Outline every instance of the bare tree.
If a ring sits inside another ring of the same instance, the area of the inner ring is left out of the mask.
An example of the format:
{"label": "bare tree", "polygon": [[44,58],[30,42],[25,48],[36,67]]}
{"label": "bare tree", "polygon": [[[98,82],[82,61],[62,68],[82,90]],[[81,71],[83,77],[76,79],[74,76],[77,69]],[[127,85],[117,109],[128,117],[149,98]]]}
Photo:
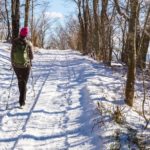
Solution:
{"label": "bare tree", "polygon": [[135,82],[136,66],[136,27],[137,23],[138,9],[139,5],[138,0],[130,0],[130,6],[131,12],[129,20],[129,30],[128,34],[129,44],[128,48],[130,49],[129,54],[129,63],[128,68],[127,79],[125,93],[125,102],[130,106],[134,105],[133,104],[134,96],[134,86]]}
{"label": "bare tree", "polygon": [[16,39],[14,38],[18,37],[20,24],[20,0],[11,0],[11,7],[12,15],[11,13],[12,21],[12,39]]}
{"label": "bare tree", "polygon": [[78,9],[78,17],[80,25],[80,35],[82,43],[81,41],[81,44],[82,50],[84,53],[85,49],[85,41],[84,37],[85,33],[84,24],[82,13],[82,1],[80,0],[76,0],[78,1],[75,1],[77,5]]}
{"label": "bare tree", "polygon": [[45,13],[46,12],[43,12],[42,17],[42,18],[39,23],[39,27],[38,25],[39,29],[39,32],[38,30],[39,34],[39,37],[40,47],[44,48],[46,35],[47,31],[50,29],[51,23],[49,19],[49,17],[48,19]]}
{"label": "bare tree", "polygon": [[7,6],[8,2],[9,1],[5,0],[5,7],[6,15],[7,29],[7,35],[6,40],[9,41],[11,37],[11,32],[10,25],[9,14],[8,7]]}
{"label": "bare tree", "polygon": [[139,45],[137,51],[137,59],[138,57],[137,62],[137,66],[141,68],[142,69],[146,67],[146,57],[148,52],[150,37],[149,35],[150,31],[150,7],[149,7],[146,15],[145,22],[143,29],[143,30],[140,42],[139,41]]}
{"label": "bare tree", "polygon": [[79,31],[78,33],[79,29],[79,25],[80,26],[78,22],[78,20],[74,19],[73,20],[71,15],[70,17],[68,17],[67,21],[65,26],[59,25],[61,26],[59,26],[54,30],[56,31],[55,34],[51,34],[48,41],[48,45],[47,48],[66,49],[78,49],[78,44],[80,40],[78,37]]}
{"label": "bare tree", "polygon": [[28,26],[29,16],[29,12],[30,4],[30,0],[26,0],[25,7],[25,13],[24,26],[27,27]]}
{"label": "bare tree", "polygon": [[31,24],[30,22],[31,26],[31,41],[33,44],[33,31],[34,17],[34,0],[31,0]]}
{"label": "bare tree", "polygon": [[99,0],[93,0],[93,10],[94,14],[93,12],[94,16],[94,34],[95,32],[94,37],[94,50],[96,54],[96,55],[100,55],[98,54],[102,55],[102,52],[100,52],[100,47],[99,43],[100,41],[99,26],[99,18],[98,14],[99,6],[98,8]]}
{"label": "bare tree", "polygon": [[101,18],[101,37],[102,41],[101,44],[102,58],[104,62],[108,62],[109,58],[109,53],[108,49],[109,51],[108,47],[109,43],[108,37],[109,39],[108,27],[109,29],[109,22],[107,14],[108,0],[103,0],[102,3]]}
{"label": "bare tree", "polygon": [[11,36],[10,22],[9,18],[10,20],[9,16],[8,1],[6,0],[5,1],[1,1],[0,4],[0,32],[1,36],[0,34],[0,39],[7,40],[7,41],[10,40]]}

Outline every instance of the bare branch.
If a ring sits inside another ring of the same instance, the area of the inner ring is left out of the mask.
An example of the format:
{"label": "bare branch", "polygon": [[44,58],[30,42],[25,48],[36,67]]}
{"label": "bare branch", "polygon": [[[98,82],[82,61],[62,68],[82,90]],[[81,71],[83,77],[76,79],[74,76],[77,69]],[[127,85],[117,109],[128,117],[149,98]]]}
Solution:
{"label": "bare branch", "polygon": [[119,4],[118,0],[114,0],[114,4],[115,2],[116,9],[120,16],[124,17],[124,19],[129,20],[129,16],[121,10]]}

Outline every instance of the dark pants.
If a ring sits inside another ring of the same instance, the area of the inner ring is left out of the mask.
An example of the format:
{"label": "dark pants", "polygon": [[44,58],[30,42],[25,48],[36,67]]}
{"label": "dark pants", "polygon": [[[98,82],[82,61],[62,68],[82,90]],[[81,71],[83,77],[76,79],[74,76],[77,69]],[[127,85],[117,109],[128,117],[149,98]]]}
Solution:
{"label": "dark pants", "polygon": [[20,95],[19,100],[20,106],[25,105],[26,95],[27,87],[26,86],[28,81],[30,70],[31,67],[29,66],[26,68],[18,68],[14,67],[14,70],[18,80],[18,84]]}

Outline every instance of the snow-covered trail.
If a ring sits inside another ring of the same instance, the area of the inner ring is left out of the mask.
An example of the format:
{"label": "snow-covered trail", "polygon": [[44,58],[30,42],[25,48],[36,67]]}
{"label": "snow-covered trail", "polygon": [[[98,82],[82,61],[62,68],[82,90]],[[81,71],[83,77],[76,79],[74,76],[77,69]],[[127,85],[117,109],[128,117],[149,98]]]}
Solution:
{"label": "snow-covered trail", "polygon": [[[18,99],[19,95],[16,77],[14,76],[12,83],[11,90],[10,89],[10,85],[12,77],[12,70],[10,70],[10,49],[11,45],[6,43],[0,43],[0,150],[46,150],[110,150],[119,144],[120,150],[129,149],[139,149],[137,145],[128,140],[131,133],[129,129],[132,129],[144,137],[149,150],[150,144],[149,140],[150,134],[149,126],[143,133],[143,129],[145,122],[141,115],[139,115],[142,99],[141,81],[137,80],[136,86],[137,92],[136,91],[137,97],[133,110],[124,104],[124,87],[126,79],[126,69],[119,64],[114,63],[111,67],[107,66],[102,63],[98,62],[87,56],[83,56],[79,52],[71,50],[50,50],[38,49],[34,56],[32,71],[29,78],[26,104],[24,109],[19,109]],[[122,111],[125,121],[129,126],[120,126],[114,121],[113,114],[118,106]],[[99,112],[96,108],[98,101],[101,104]],[[147,100],[146,110],[149,112],[150,105]],[[10,98],[8,98],[9,90],[10,90]],[[8,110],[5,109],[8,102]],[[146,85],[150,85],[148,81]],[[119,136],[120,142],[118,139]]]}
{"label": "snow-covered trail", "polygon": [[[17,109],[18,103],[18,93],[16,77],[13,81],[13,85],[11,89],[11,95],[10,99],[8,103],[9,109],[5,111],[5,106],[7,99],[7,92],[3,89],[1,95],[5,95],[1,104],[0,114],[1,118],[0,123],[0,150],[19,149],[37,149],[60,150],[67,150],[65,149],[74,150],[99,150],[102,145],[99,138],[92,130],[93,125],[92,121],[93,109],[91,102],[89,100],[89,96],[87,88],[87,81],[90,74],[90,61],[83,58],[78,52],[74,52],[70,50],[64,51],[53,50],[49,51],[43,50],[36,54],[34,59],[32,72],[33,76],[33,81],[31,75],[29,80],[26,104],[23,110]],[[6,73],[4,69],[2,77],[5,84],[7,79],[7,85],[4,84],[4,88],[8,87],[11,77],[11,71],[7,75],[3,75]],[[34,89],[33,91],[32,82],[34,85]],[[35,98],[34,95],[34,90],[35,92]]]}

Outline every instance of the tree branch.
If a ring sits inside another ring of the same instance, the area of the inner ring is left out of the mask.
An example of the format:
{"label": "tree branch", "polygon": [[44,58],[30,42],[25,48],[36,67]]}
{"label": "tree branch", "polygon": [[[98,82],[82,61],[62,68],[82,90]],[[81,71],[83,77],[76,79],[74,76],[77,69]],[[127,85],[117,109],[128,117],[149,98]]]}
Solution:
{"label": "tree branch", "polygon": [[120,16],[122,16],[124,19],[129,20],[129,16],[121,10],[119,4],[118,0],[114,0],[114,1],[116,8],[116,9]]}

